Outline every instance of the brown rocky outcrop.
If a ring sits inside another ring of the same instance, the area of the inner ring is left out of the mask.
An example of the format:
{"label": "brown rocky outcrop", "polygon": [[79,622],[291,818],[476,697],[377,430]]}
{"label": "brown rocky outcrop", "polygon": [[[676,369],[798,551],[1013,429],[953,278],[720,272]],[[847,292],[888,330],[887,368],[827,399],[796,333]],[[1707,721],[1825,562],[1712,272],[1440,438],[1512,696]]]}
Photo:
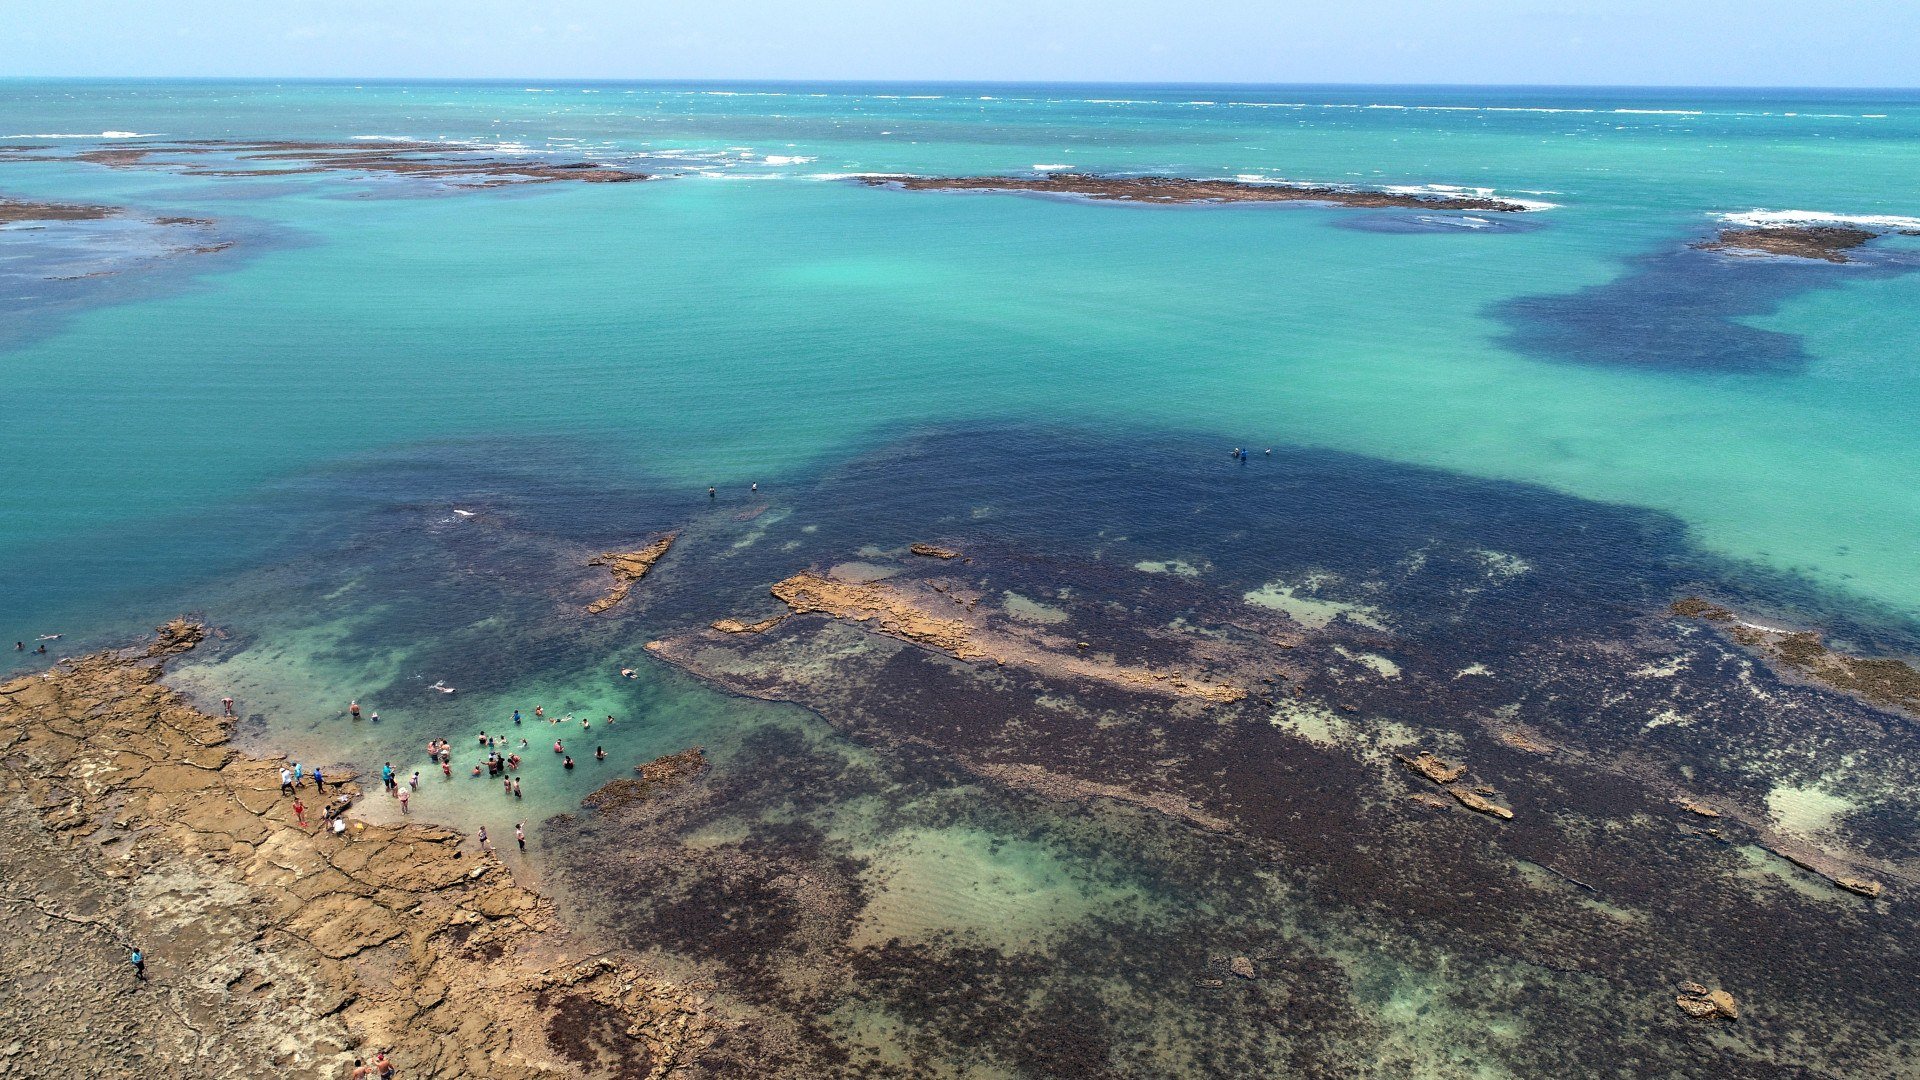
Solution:
{"label": "brown rocky outcrop", "polygon": [[[647,174],[586,161],[559,162],[503,156],[488,147],[450,142],[398,142],[388,143],[301,141],[187,140],[88,150],[74,155],[72,159],[115,168],[166,168],[236,178],[339,172],[400,176],[440,182],[454,188],[484,188],[554,182],[620,183],[652,179]],[[226,168],[208,159],[221,157],[242,161],[275,163],[275,167]]]}
{"label": "brown rocky outcrop", "polygon": [[1698,1020],[1737,1020],[1739,1016],[1738,1003],[1731,993],[1723,989],[1710,989],[1698,983],[1689,981],[1679,984],[1676,1005],[1690,1018]]}
{"label": "brown rocky outcrop", "polygon": [[1446,761],[1431,752],[1424,750],[1413,756],[1396,755],[1399,761],[1412,771],[1435,783],[1443,786],[1459,779],[1467,773],[1467,767],[1463,764]]}
{"label": "brown rocky outcrop", "polygon": [[1398,208],[1492,212],[1523,212],[1533,208],[1511,200],[1480,196],[1390,191],[1322,185],[1300,185],[1156,176],[1103,176],[1070,172],[1023,176],[904,177],[878,176],[858,178],[868,186],[891,186],[913,191],[961,191],[1028,192],[1067,195],[1096,200],[1153,203],[1247,203],[1314,202],[1361,208]]}
{"label": "brown rocky outcrop", "polygon": [[1461,782],[1468,770],[1465,764],[1447,761],[1427,750],[1412,756],[1397,753],[1396,758],[1409,770],[1436,784],[1459,803],[1475,811],[1504,820],[1513,818],[1512,811],[1486,797],[1493,792],[1486,788],[1475,789]]}
{"label": "brown rocky outcrop", "polygon": [[[1129,690],[1218,703],[1236,702],[1247,696],[1243,687],[1204,679],[1176,670],[1160,670],[1117,663],[1080,653],[1087,643],[1076,643],[1071,654],[1059,644],[988,626],[981,614],[959,617],[958,612],[972,613],[974,607],[939,582],[928,583],[925,592],[892,580],[847,582],[804,571],[773,585],[770,591],[797,615],[816,614],[868,625],[879,632],[923,646],[964,661],[991,661],[1044,673],[1086,679]],[[956,615],[936,614],[929,609],[944,603]]]}
{"label": "brown rocky outcrop", "polygon": [[1833,226],[1767,226],[1748,228],[1731,228],[1720,231],[1715,239],[1694,245],[1697,249],[1735,254],[1789,256],[1841,263],[1850,261],[1846,253],[1875,239],[1879,233],[1862,229]]}
{"label": "brown rocky outcrop", "polygon": [[730,634],[755,634],[762,633],[778,625],[789,616],[783,614],[774,616],[752,623],[747,623],[731,618],[723,618],[715,620],[710,624],[713,629]]}
{"label": "brown rocky outcrop", "polygon": [[959,557],[960,552],[929,543],[917,542],[911,545],[909,549],[913,555],[944,560],[949,560]]}
{"label": "brown rocky outcrop", "polygon": [[587,565],[606,567],[615,580],[615,585],[605,594],[588,605],[588,614],[601,614],[626,598],[634,584],[643,578],[668,551],[677,537],[676,533],[669,533],[636,551],[604,553],[590,560]]}
{"label": "brown rocky outcrop", "polygon": [[1733,611],[1693,596],[1673,602],[1669,611],[1676,616],[1699,619],[1723,626],[1729,637],[1797,675],[1878,704],[1920,713],[1920,669],[1901,659],[1859,657],[1831,649],[1817,631],[1777,629],[1742,620]]}
{"label": "brown rocky outcrop", "polygon": [[[87,656],[0,686],[0,892],[12,931],[0,937],[0,971],[32,993],[0,993],[0,1023],[11,1043],[0,1073],[101,1077],[330,1077],[344,1075],[353,1058],[384,1048],[408,1077],[663,1077],[693,1061],[710,1030],[702,995],[656,976],[624,954],[598,955],[559,926],[548,901],[516,883],[499,857],[438,826],[373,824],[348,808],[346,837],[298,826],[279,784],[280,763],[249,758],[231,748],[226,722],[200,712],[159,681],[161,659],[193,647],[201,628],[175,621],[145,651]],[[302,791],[317,826],[324,800],[358,795],[349,784],[325,793]],[[126,956],[135,945],[147,952],[147,982],[137,984]]]}
{"label": "brown rocky outcrop", "polygon": [[985,659],[987,655],[971,642],[972,629],[964,621],[931,615],[923,611],[898,590],[880,582],[842,582],[805,571],[773,585],[770,591],[796,614],[820,613],[841,620],[873,623],[881,632],[936,649],[963,660]]}
{"label": "brown rocky outcrop", "polygon": [[25,200],[0,197],[0,225],[40,221],[60,221],[97,220],[117,216],[122,212],[118,207]]}

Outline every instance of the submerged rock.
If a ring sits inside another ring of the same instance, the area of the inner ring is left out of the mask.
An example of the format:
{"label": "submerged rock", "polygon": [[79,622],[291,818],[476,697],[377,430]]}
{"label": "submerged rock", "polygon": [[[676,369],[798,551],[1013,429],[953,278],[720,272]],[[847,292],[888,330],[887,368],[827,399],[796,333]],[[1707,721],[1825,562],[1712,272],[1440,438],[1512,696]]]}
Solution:
{"label": "submerged rock", "polygon": [[909,550],[913,555],[948,560],[959,557],[960,552],[931,544],[916,542],[911,545]]}
{"label": "submerged rock", "polygon": [[783,614],[770,617],[751,624],[731,618],[721,618],[713,621],[710,625],[712,629],[729,634],[755,634],[762,633],[782,623],[788,616]]}
{"label": "submerged rock", "polygon": [[1255,968],[1250,958],[1243,955],[1238,955],[1231,958],[1228,965],[1230,971],[1235,975],[1244,979],[1254,979],[1256,975]]}

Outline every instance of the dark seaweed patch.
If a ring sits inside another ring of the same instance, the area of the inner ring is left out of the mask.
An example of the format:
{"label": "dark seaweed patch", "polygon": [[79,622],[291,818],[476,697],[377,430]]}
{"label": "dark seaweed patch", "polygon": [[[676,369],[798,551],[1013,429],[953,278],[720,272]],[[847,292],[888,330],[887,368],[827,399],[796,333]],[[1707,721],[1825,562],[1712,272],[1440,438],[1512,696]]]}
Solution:
{"label": "dark seaweed patch", "polygon": [[1526,354],[1567,362],[1719,372],[1794,373],[1812,360],[1796,335],[1747,326],[1742,320],[1770,314],[1791,298],[1809,291],[1838,287],[1850,281],[1909,273],[1920,262],[1901,252],[1872,253],[1843,268],[1809,260],[1733,256],[1687,248],[1644,255],[1632,261],[1619,278],[1566,295],[1521,297],[1501,304],[1495,313],[1511,327],[1503,343]]}

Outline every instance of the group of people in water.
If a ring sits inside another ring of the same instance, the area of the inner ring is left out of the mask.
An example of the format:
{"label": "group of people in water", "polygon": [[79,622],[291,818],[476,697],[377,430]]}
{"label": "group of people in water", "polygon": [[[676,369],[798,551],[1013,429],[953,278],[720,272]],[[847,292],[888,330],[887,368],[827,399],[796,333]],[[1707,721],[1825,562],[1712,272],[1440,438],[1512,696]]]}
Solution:
{"label": "group of people in water", "polygon": [[[514,748],[512,736],[479,731],[476,743],[486,755],[472,766],[471,777],[487,776],[501,779],[503,793],[517,799],[523,797],[522,781],[517,774],[524,761],[520,752],[530,748],[530,740],[522,737]],[[309,770],[298,761],[281,768],[281,792],[293,795],[292,812],[299,827],[308,828],[307,808],[298,791],[309,778],[318,794],[326,795],[326,775],[319,765]],[[403,779],[393,762],[387,760],[379,770],[384,791],[398,801],[402,814],[410,814],[410,799],[421,783],[421,771],[416,769]],[[344,813],[352,805],[352,796],[340,792],[322,806],[323,827],[343,838],[347,830]],[[424,745],[430,762],[439,766],[443,780],[452,780],[453,745],[448,739],[435,737]],[[577,764],[560,737],[555,739],[553,749],[565,770],[573,770]],[[554,725],[574,723],[574,714],[551,719],[538,704],[533,711],[534,717]],[[515,824],[516,842],[522,851],[527,846],[524,823]],[[362,718],[362,708],[357,699],[350,701],[346,712],[354,719]],[[221,699],[225,715],[234,715],[233,699],[229,697]],[[604,762],[609,755],[603,746],[596,746],[593,757]],[[510,719],[515,726],[523,724],[522,710],[514,709]],[[490,847],[484,827],[477,834],[482,847]],[[591,730],[591,720],[579,718],[583,730]],[[603,723],[612,725],[616,718],[608,713]],[[377,712],[369,712],[368,719],[378,720]],[[336,793],[341,781],[334,781]]]}

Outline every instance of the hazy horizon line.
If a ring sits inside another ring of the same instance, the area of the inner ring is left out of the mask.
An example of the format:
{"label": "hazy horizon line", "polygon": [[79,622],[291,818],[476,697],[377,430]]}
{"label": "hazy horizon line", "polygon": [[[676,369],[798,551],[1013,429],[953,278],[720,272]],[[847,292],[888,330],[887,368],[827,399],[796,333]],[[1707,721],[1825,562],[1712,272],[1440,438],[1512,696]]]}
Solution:
{"label": "hazy horizon line", "polygon": [[139,74],[120,73],[72,75],[0,74],[0,81],[106,81],[432,83],[503,83],[526,82],[570,83],[792,85],[842,86],[865,85],[957,86],[1216,87],[1293,89],[1310,88],[1688,91],[1715,90],[1771,90],[1867,92],[1916,92],[1920,87],[1859,84],[1675,83],[1621,83],[1587,82],[1551,83],[1307,81],[1289,82],[1181,80],[1151,81],[1110,79],[833,77],[635,76],[473,75],[276,75],[254,74],[214,75]]}

